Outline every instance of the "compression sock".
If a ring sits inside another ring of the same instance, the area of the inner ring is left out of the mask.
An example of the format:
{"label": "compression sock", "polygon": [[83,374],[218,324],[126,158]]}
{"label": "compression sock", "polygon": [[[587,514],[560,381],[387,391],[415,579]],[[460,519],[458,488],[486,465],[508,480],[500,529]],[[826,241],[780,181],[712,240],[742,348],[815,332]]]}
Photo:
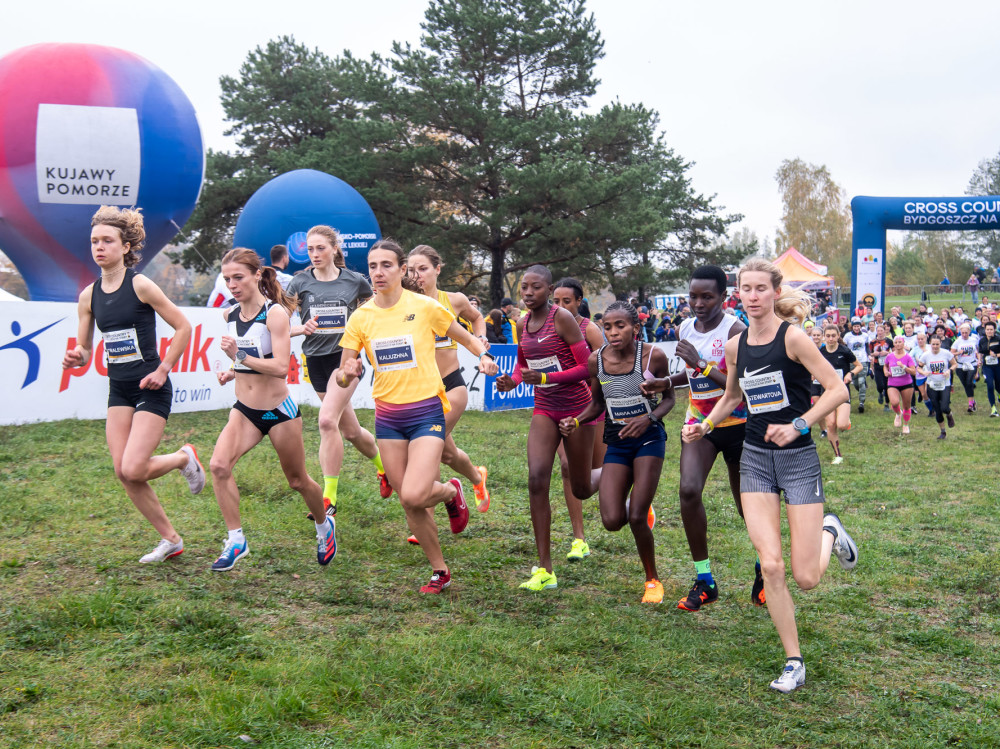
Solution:
{"label": "compression sock", "polygon": [[715,584],[711,571],[710,561],[707,557],[706,559],[694,562],[698,580],[702,580],[714,588]]}
{"label": "compression sock", "polygon": [[324,489],[323,494],[324,498],[329,500],[331,505],[336,506],[339,476],[324,476]]}
{"label": "compression sock", "polygon": [[892,411],[897,414],[900,414],[901,411],[900,406],[896,405],[892,405],[894,406],[891,406]]}
{"label": "compression sock", "polygon": [[377,469],[379,473],[385,473],[385,470],[381,458],[380,452],[377,452],[376,456],[371,459],[371,461]]}
{"label": "compression sock", "polygon": [[904,423],[909,423],[911,417],[912,409],[903,410],[902,415]]}

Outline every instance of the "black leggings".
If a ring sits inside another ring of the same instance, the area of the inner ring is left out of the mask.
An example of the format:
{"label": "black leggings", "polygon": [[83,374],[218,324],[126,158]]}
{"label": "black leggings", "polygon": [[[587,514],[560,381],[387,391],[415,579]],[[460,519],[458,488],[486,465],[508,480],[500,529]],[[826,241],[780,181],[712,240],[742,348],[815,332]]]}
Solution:
{"label": "black leggings", "polygon": [[883,367],[881,364],[875,363],[872,368],[877,392],[888,402],[888,390],[887,379],[884,373]]}
{"label": "black leggings", "polygon": [[976,372],[975,368],[968,370],[959,368],[957,372],[964,389],[967,397],[971,399],[974,398],[975,388],[975,378]]}
{"label": "black leggings", "polygon": [[933,409],[938,424],[942,424],[945,419],[945,414],[951,414],[950,399],[951,394],[950,388],[946,387],[942,390],[936,390],[928,386],[928,400]]}

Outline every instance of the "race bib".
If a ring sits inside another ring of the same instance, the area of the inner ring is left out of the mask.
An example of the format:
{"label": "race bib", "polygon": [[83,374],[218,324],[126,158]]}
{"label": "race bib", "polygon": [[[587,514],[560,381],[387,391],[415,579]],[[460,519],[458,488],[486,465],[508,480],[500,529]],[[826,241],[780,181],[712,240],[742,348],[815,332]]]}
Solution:
{"label": "race bib", "polygon": [[135,327],[126,329],[106,332],[102,334],[107,364],[121,364],[143,360],[139,347]]}
{"label": "race bib", "polygon": [[[543,372],[547,373],[563,371],[557,356],[552,356],[539,359],[526,359],[529,368],[534,371],[541,373]],[[553,387],[555,383],[543,385],[535,385],[535,387]]]}
{"label": "race bib", "polygon": [[844,378],[844,373],[842,369],[837,368],[835,371],[838,377],[842,382]]}
{"label": "race bib", "polygon": [[880,365],[884,365],[888,355],[887,353],[883,353],[878,355],[878,361]]}
{"label": "race bib", "polygon": [[901,377],[905,375],[905,368],[901,365],[895,365],[890,367],[890,375],[893,377]]}
{"label": "race bib", "polygon": [[375,359],[375,365],[378,371],[383,372],[403,370],[417,367],[413,337],[410,333],[401,337],[374,339],[371,344]]}
{"label": "race bib", "polygon": [[452,339],[447,336],[439,336],[435,335],[435,349],[450,348],[452,345]]}
{"label": "race bib", "polygon": [[628,420],[635,417],[650,414],[652,410],[648,399],[641,396],[632,396],[634,397],[614,398],[610,398],[606,400],[608,413],[612,421],[617,424],[623,424]]}
{"label": "race bib", "polygon": [[945,390],[949,386],[946,378],[939,379],[933,376],[928,379],[928,384],[930,388],[936,391],[941,391]]}
{"label": "race bib", "polygon": [[783,374],[779,372],[740,377],[740,387],[744,392],[749,412],[755,414],[781,410],[789,405]]}
{"label": "race bib", "polygon": [[961,366],[964,371],[971,371],[975,369],[975,365],[974,365],[970,363],[963,363]]}
{"label": "race bib", "polygon": [[691,400],[701,400],[721,397],[725,390],[718,385],[709,378],[695,373],[695,370],[688,369],[688,375]]}
{"label": "race bib", "polygon": [[[261,345],[259,337],[238,337],[235,339],[238,351],[244,351],[249,357],[263,358],[260,351]],[[255,371],[248,366],[236,360],[234,364],[234,371],[248,372]]]}
{"label": "race bib", "polygon": [[990,366],[997,365],[1000,360],[997,356],[987,355],[989,356],[984,357],[984,364]]}
{"label": "race bib", "polygon": [[312,305],[311,310],[313,317],[317,324],[317,328],[314,334],[325,335],[343,334],[346,324],[348,311],[347,307],[338,305],[327,304],[325,305]]}

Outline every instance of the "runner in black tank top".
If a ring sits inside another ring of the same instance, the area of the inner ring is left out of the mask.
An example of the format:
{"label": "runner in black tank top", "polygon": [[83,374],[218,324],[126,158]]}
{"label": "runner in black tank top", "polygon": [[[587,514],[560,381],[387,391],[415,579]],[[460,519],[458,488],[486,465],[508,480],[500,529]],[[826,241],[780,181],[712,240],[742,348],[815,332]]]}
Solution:
{"label": "runner in black tank top", "polygon": [[851,409],[849,386],[862,371],[862,364],[853,351],[841,342],[840,332],[836,325],[830,324],[824,330],[824,343],[819,349],[821,354],[835,370],[848,389],[848,401],[837,406],[835,410],[825,417],[825,424],[828,439],[834,452],[833,465],[840,465],[843,461],[838,432],[850,430],[852,425],[850,417]]}
{"label": "runner in black tank top", "polygon": [[[792,574],[802,590],[817,586],[834,552],[845,570],[855,567],[858,549],[835,513],[823,514],[823,493],[818,456],[810,434],[810,427],[848,398],[846,387],[806,334],[787,322],[804,320],[809,312],[809,298],[781,288],[782,273],[768,260],[753,257],[739,272],[738,287],[749,318],[749,329],[726,344],[726,358],[729,368],[725,393],[702,424],[684,426],[683,440],[696,441],[712,430],[717,419],[723,419],[745,396],[749,412],[741,468],[741,491],[745,522],[761,563],[768,609],[785,650],[786,662],[781,675],[770,684],[777,691],[789,692],[805,683],[805,672],[781,548],[780,495],[784,491],[791,541]],[[810,382],[814,375],[825,391],[810,408]]]}
{"label": "runner in black tank top", "polygon": [[666,437],[661,420],[673,407],[676,398],[668,379],[663,401],[658,404],[639,390],[648,374],[658,378],[668,378],[669,364],[663,350],[636,340],[641,328],[637,311],[628,302],[614,302],[607,309],[602,320],[608,344],[589,356],[588,367],[592,377],[597,379],[598,387],[594,389],[591,402],[578,417],[566,418],[559,423],[563,435],[571,435],[579,425],[605,413],[604,440],[608,447],[600,480],[599,499],[602,522],[608,530],[619,531],[627,522],[631,528],[646,577],[642,603],[661,603],[664,593],[656,568],[652,530],[647,521],[648,511],[656,491],[661,473]]}
{"label": "runner in black tank top", "polygon": [[[131,270],[138,261],[145,236],[140,211],[104,206],[92,218],[91,245],[94,259],[101,270],[101,278],[80,293],[78,308],[79,317],[78,344],[64,355],[63,368],[84,367],[91,355],[95,322],[103,337],[103,354],[99,345],[97,354],[107,358],[107,369],[110,382],[106,432],[115,471],[131,501],[162,537],[156,548],[139,560],[143,563],[158,563],[183,553],[183,541],[173,527],[148,481],[176,469],[184,475],[193,494],[202,491],[206,477],[192,445],[187,445],[168,455],[152,456],[161,439],[170,410],[172,391],[168,375],[187,347],[192,328],[183,314],[151,280]],[[157,314],[176,331],[162,361],[158,354],[155,321]]]}

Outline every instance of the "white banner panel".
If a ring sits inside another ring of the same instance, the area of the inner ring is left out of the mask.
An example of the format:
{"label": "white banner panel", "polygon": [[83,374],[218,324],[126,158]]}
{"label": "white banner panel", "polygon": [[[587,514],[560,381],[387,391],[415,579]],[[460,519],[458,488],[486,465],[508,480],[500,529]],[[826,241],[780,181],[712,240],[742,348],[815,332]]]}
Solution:
{"label": "white banner panel", "polygon": [[[0,425],[75,418],[100,420],[106,417],[108,386],[101,336],[95,335],[96,351],[85,367],[63,371],[60,364],[66,350],[76,345],[77,325],[77,304],[50,302],[0,302],[0,390],[3,394]],[[174,394],[172,411],[178,413],[230,408],[235,400],[234,385],[219,386],[215,373],[232,365],[218,344],[226,329],[221,311],[198,307],[182,309],[193,327],[190,343],[170,376]],[[469,388],[469,410],[484,410],[484,392],[489,388],[492,404],[505,400],[495,392],[494,380],[478,373],[478,359],[461,347],[458,351],[461,372]],[[319,400],[308,381],[300,338],[293,338],[288,378],[290,392],[297,402],[318,406]],[[365,358],[366,372],[352,400],[355,408],[375,408],[371,393],[373,369]],[[493,348],[504,371],[509,371],[517,355],[515,346],[498,346]],[[683,364],[675,355],[676,343],[654,344],[668,353],[671,374],[681,371]],[[160,354],[167,350],[173,330],[157,319]],[[515,404],[498,407],[531,407],[531,398],[519,398]]]}

